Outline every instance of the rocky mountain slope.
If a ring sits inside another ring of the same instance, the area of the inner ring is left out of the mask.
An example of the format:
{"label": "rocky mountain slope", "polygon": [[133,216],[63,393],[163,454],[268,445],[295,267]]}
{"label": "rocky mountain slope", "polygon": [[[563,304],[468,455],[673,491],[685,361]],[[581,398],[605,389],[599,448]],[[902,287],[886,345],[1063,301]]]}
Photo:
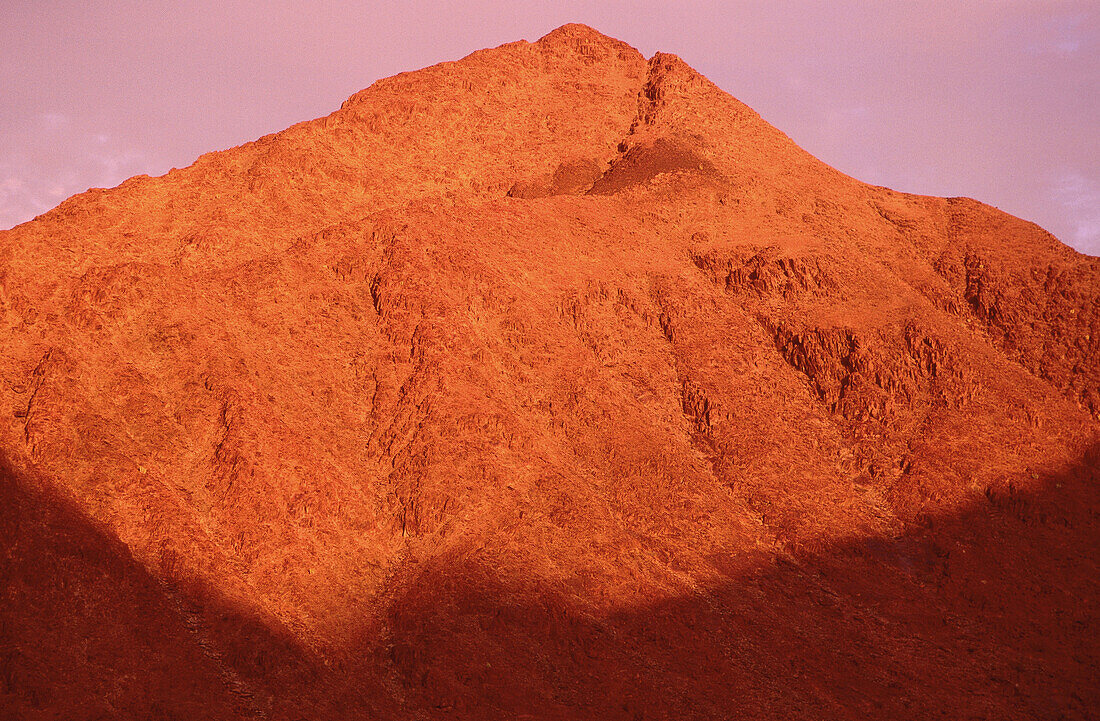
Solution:
{"label": "rocky mountain slope", "polygon": [[169,172],[78,195],[0,239],[0,711],[5,718],[261,719],[1090,718],[1100,708],[1097,603],[1100,590],[1100,260],[1075,253],[1038,227],[968,199],[913,196],[863,184],[825,165],[671,54],[651,58],[583,26],[565,26],[534,43],[518,42],[373,84],[331,114]]}

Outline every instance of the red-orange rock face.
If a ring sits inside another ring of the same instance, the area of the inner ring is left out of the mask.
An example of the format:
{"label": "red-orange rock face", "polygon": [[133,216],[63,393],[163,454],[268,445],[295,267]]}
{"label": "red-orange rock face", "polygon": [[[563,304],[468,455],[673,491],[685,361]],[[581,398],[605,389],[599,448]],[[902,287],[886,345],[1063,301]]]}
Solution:
{"label": "red-orange rock face", "polygon": [[235,719],[1088,718],[1097,708],[1100,423],[1100,261],[1075,253],[1039,228],[971,200],[917,197],[863,184],[826,166],[672,55],[651,58],[582,26],[565,26],[532,45],[523,41],[375,83],[332,114],[167,173],[85,193],[0,237],[0,714],[5,718]]}

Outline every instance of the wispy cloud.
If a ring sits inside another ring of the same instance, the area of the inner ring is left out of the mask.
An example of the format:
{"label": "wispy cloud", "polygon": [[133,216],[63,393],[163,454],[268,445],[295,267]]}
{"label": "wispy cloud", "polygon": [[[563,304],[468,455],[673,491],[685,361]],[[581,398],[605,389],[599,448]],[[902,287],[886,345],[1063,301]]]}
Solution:
{"label": "wispy cloud", "polygon": [[65,115],[61,113],[55,113],[51,112],[38,115],[44,130],[49,131],[56,131],[66,127],[69,123],[69,118]]}
{"label": "wispy cloud", "polygon": [[1068,216],[1073,219],[1074,226],[1073,237],[1065,240],[1081,251],[1093,255],[1100,255],[1100,181],[1077,172],[1067,172],[1056,180],[1051,192],[1051,199],[1064,209]]}
{"label": "wispy cloud", "polygon": [[146,156],[106,133],[81,128],[68,116],[58,113],[43,113],[26,119],[13,130],[0,134],[0,179],[0,229],[5,229],[26,221],[54,207],[67,197],[84,191],[91,187],[113,187],[129,177],[147,170],[148,164]]}
{"label": "wispy cloud", "polygon": [[1066,14],[1055,14],[1027,32],[1032,37],[1025,46],[1028,52],[1035,55],[1050,55],[1064,59],[1070,58],[1088,45],[1090,39],[1089,24],[1089,16],[1083,13],[1070,13]]}

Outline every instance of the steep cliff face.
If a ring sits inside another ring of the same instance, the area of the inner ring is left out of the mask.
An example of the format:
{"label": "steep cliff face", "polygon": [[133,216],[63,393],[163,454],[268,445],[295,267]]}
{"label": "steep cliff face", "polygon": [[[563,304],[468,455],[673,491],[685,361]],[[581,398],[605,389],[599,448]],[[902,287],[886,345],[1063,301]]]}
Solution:
{"label": "steep cliff face", "polygon": [[518,42],[375,83],[329,115],[167,173],[76,196],[42,217],[0,235],[0,443],[7,514],[0,525],[0,707],[16,718],[93,717],[360,718],[1086,717],[1096,708],[1100,414],[1100,260],[1077,254],[1037,227],[967,199],[923,198],[865,185],[826,166],[672,55],[651,58],[583,26],[565,26],[535,43]]}

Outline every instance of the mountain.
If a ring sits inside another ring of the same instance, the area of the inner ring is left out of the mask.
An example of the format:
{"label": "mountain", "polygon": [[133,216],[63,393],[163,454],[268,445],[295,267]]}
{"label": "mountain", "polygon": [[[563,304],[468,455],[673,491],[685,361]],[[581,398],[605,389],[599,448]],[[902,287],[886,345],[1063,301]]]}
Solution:
{"label": "mountain", "polygon": [[343,719],[1090,718],[1100,707],[1100,567],[1100,260],[1078,254],[1038,227],[969,199],[914,196],[864,184],[825,165],[672,54],[650,58],[585,26],[566,25],[534,43],[518,42],[375,83],[330,115],[198,160],[190,167],[81,194],[0,237],[0,716],[17,719]]}

